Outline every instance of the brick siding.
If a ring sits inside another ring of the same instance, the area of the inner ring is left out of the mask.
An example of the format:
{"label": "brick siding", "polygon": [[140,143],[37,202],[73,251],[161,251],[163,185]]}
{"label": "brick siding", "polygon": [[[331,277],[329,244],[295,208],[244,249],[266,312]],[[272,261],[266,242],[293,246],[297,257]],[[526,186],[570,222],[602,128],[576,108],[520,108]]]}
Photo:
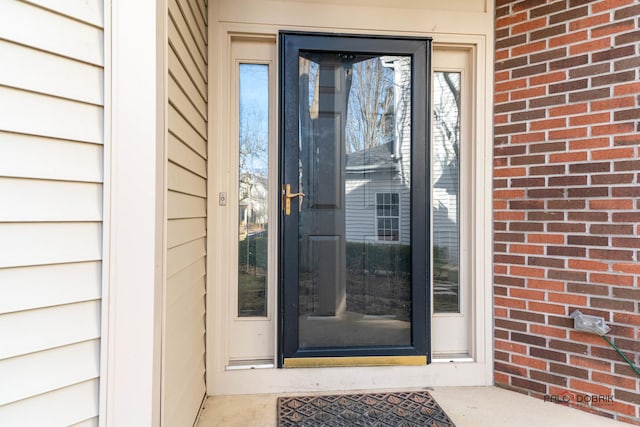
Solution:
{"label": "brick siding", "polygon": [[[604,317],[613,329],[608,335],[636,365],[640,365],[640,5],[639,0],[524,0],[496,0],[495,104],[494,129],[494,244],[495,384],[542,398],[546,395],[570,396],[571,406],[640,426],[640,378],[602,338],[573,330],[569,315],[574,309]],[[613,402],[585,403],[582,395],[613,395]]]}

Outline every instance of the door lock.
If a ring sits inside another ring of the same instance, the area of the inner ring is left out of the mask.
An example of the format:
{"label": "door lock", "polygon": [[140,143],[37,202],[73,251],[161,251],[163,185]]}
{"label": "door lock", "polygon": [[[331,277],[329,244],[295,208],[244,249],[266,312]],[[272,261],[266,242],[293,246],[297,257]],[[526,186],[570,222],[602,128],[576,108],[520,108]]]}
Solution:
{"label": "door lock", "polygon": [[291,184],[285,184],[283,190],[282,189],[283,207],[286,216],[289,216],[291,213],[291,199],[294,198],[299,197],[299,211],[302,205],[302,201],[305,196],[305,194],[301,192],[295,193],[291,193]]}

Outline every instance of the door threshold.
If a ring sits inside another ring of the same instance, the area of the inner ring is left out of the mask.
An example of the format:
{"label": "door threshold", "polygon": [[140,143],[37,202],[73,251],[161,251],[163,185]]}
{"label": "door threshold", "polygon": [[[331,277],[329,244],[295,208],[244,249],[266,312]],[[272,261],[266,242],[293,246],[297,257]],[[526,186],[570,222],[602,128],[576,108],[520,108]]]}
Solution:
{"label": "door threshold", "polygon": [[419,366],[427,364],[427,356],[356,356],[354,357],[314,357],[292,358],[284,358],[284,368],[332,367],[356,367],[379,366]]}
{"label": "door threshold", "polygon": [[433,354],[432,363],[450,363],[471,362],[475,361],[469,354],[465,353],[441,353],[439,354]]}
{"label": "door threshold", "polygon": [[250,360],[234,360],[230,361],[224,369],[228,371],[237,370],[262,369],[270,369],[276,367],[272,359],[252,359]]}

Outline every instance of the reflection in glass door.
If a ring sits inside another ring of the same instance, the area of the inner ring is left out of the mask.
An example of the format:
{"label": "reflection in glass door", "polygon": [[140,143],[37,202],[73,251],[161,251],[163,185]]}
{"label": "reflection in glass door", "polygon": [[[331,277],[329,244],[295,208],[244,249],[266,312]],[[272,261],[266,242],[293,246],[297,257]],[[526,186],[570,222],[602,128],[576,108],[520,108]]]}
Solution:
{"label": "reflection in glass door", "polygon": [[238,249],[238,272],[237,317],[267,317],[268,294],[268,192],[269,184],[268,179],[269,159],[268,152],[269,140],[268,119],[269,103],[268,88],[269,71],[267,64],[240,63],[238,69],[239,84],[238,141],[239,148],[238,205],[239,240]]}
{"label": "reflection in glass door", "polygon": [[434,313],[460,313],[461,306],[460,301],[460,181],[461,93],[461,71],[434,71],[433,76],[433,145],[432,150],[433,178],[432,200],[433,204],[433,300]]}
{"label": "reflection in glass door", "polygon": [[426,136],[428,118],[426,112],[428,39],[344,37],[284,33],[281,37],[282,85],[281,171],[283,190],[281,225],[282,335],[281,348],[284,361],[297,358],[360,356],[421,356],[424,364],[427,351],[427,275]]}

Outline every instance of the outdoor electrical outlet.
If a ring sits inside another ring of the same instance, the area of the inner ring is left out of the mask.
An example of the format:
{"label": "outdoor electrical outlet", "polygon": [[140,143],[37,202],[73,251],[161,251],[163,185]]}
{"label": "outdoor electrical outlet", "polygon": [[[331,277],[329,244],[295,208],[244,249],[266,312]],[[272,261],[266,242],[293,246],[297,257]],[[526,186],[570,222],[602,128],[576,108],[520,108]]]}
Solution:
{"label": "outdoor electrical outlet", "polygon": [[603,317],[582,314],[579,310],[575,310],[569,316],[574,319],[574,327],[576,330],[583,331],[603,336],[610,331],[610,327],[606,324]]}

